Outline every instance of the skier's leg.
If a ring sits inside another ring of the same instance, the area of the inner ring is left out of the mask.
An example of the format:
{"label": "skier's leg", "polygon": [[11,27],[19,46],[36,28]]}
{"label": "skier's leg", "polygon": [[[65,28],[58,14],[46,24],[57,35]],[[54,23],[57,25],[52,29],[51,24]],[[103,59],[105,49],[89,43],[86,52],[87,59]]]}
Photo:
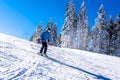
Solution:
{"label": "skier's leg", "polygon": [[47,46],[48,48],[47,43],[46,41],[44,45],[45,46],[44,49],[44,53],[46,57],[47,55],[46,54],[47,50]]}
{"label": "skier's leg", "polygon": [[40,52],[42,56],[42,54],[44,46],[44,42],[42,42],[42,46]]}

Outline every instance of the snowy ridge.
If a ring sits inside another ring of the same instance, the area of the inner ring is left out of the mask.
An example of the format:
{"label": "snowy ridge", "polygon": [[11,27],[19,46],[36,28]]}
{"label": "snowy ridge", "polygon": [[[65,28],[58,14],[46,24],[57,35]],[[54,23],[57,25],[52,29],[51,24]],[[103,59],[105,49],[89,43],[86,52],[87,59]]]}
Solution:
{"label": "snowy ridge", "polygon": [[64,48],[60,48],[51,46],[48,47],[48,53],[47,53],[49,57],[47,58],[40,56],[37,54],[35,53],[39,52],[39,47],[40,49],[41,45],[38,45],[31,42],[20,39],[0,33],[0,80],[99,80],[97,79],[104,80],[119,80],[120,78],[120,66],[119,61],[120,63],[120,58],[118,57],[109,56],[105,55],[92,53],[84,51],[71,49]]}

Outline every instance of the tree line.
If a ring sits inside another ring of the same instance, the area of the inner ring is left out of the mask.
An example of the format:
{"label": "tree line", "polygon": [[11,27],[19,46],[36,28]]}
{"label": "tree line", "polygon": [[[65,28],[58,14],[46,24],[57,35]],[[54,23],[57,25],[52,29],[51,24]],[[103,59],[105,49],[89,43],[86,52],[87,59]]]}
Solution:
{"label": "tree line", "polygon": [[[46,30],[48,27],[52,29],[51,35],[51,39],[49,44],[52,45],[61,47],[72,48],[76,49],[85,50],[93,52],[107,54],[111,55],[115,55],[120,56],[120,14],[117,15],[115,21],[113,21],[111,14],[110,17],[107,22],[106,20],[105,22],[105,13],[103,4],[101,4],[100,8],[98,10],[94,25],[90,31],[89,29],[88,18],[86,14],[86,6],[84,0],[82,3],[80,7],[79,13],[76,16],[75,9],[75,8],[73,0],[70,0],[67,6],[66,7],[65,18],[64,23],[61,30],[60,35],[60,36],[58,39],[57,32],[57,25],[55,24],[53,24],[52,20],[49,21],[46,27]],[[39,36],[43,31],[42,27],[42,23],[41,23],[33,34],[31,38],[30,37],[30,41],[32,41],[36,43]]]}

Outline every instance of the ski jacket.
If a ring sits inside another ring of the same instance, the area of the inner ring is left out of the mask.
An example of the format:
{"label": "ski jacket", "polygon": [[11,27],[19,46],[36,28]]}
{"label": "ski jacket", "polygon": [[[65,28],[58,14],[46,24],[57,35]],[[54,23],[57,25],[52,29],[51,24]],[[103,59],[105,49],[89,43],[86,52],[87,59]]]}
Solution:
{"label": "ski jacket", "polygon": [[41,38],[41,42],[49,42],[50,34],[47,30],[46,32],[43,32],[40,37]]}

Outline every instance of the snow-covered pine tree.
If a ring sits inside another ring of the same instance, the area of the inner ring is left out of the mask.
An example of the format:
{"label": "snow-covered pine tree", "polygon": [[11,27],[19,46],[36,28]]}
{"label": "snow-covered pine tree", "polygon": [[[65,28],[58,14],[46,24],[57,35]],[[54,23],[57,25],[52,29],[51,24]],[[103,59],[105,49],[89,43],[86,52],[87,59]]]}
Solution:
{"label": "snow-covered pine tree", "polygon": [[51,20],[49,20],[45,29],[47,30],[49,27],[52,31],[53,21],[52,23],[52,18],[49,19]]}
{"label": "snow-covered pine tree", "polygon": [[40,34],[43,32],[42,25],[42,21],[39,26],[38,26],[36,30],[33,34],[30,39],[30,41],[37,43],[38,43],[38,39],[40,38]]}
{"label": "snow-covered pine tree", "polygon": [[116,45],[115,49],[116,47],[115,54],[118,56],[120,56],[120,14],[118,14],[116,18],[116,20],[115,25],[116,23],[115,32],[117,37],[115,41],[115,47]]}
{"label": "snow-covered pine tree", "polygon": [[104,28],[105,28],[105,22],[104,21],[105,17],[105,13],[103,8],[103,4],[102,4],[99,9],[97,14],[98,14],[97,18],[95,20],[95,25],[94,25],[92,30],[91,31],[90,35],[91,39],[89,47],[90,51],[101,53],[103,53],[105,51],[105,47],[101,46],[104,44],[105,44],[106,41],[103,40],[107,37],[106,36],[107,32],[106,32]]}
{"label": "snow-covered pine tree", "polygon": [[80,10],[78,16],[77,29],[76,35],[76,39],[75,43],[77,44],[74,46],[78,49],[86,50],[86,49],[88,42],[88,17],[86,15],[86,8],[84,0],[81,5]]}
{"label": "snow-covered pine tree", "polygon": [[45,29],[46,31],[49,27],[51,29],[50,36],[50,40],[49,45],[53,45],[53,30],[52,26],[53,26],[52,18],[49,19],[51,20],[49,20]]}
{"label": "snow-covered pine tree", "polygon": [[58,46],[58,42],[57,29],[57,25],[55,23],[53,26],[53,31],[51,32],[53,32],[52,36],[53,34],[53,39],[52,40],[53,44],[51,45],[56,46]]}
{"label": "snow-covered pine tree", "polygon": [[61,38],[61,33],[58,39],[58,47],[62,47],[61,44],[62,43]]}
{"label": "snow-covered pine tree", "polygon": [[49,45],[57,46],[58,42],[57,31],[57,25],[55,23],[54,25],[51,18],[48,22],[46,29],[46,31],[49,27],[51,29],[50,36],[50,40]]}
{"label": "snow-covered pine tree", "polygon": [[118,25],[119,27],[120,23],[120,13],[119,13],[116,18],[116,25]]}
{"label": "snow-covered pine tree", "polygon": [[75,37],[73,36],[75,36],[76,22],[75,8],[74,5],[73,0],[70,0],[70,1],[66,8],[66,13],[65,17],[66,15],[65,21],[60,34],[61,35],[60,38],[59,42],[60,40],[60,46],[62,47],[73,48],[73,41]]}
{"label": "snow-covered pine tree", "polygon": [[106,41],[107,39],[107,46],[106,53],[110,55],[114,55],[115,53],[115,48],[116,50],[115,46],[116,48],[115,43],[116,39],[117,35],[116,37],[115,25],[112,19],[112,16],[110,16],[110,17],[107,24],[107,33],[108,33],[107,37]]}

